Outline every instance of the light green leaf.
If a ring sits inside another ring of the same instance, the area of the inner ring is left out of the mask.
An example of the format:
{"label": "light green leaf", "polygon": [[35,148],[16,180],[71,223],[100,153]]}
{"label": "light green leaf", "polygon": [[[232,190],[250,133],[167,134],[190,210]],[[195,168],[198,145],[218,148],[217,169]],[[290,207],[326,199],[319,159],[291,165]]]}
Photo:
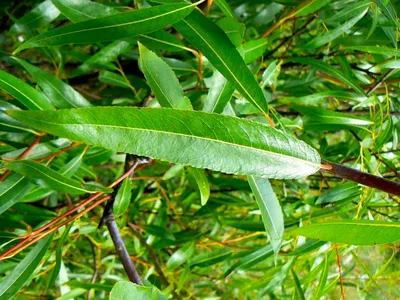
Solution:
{"label": "light green leaf", "polygon": [[127,177],[122,183],[121,186],[118,191],[116,197],[115,195],[115,200],[113,204],[113,211],[116,217],[120,216],[125,212],[128,207],[130,203],[132,192],[131,193],[132,188],[132,184],[130,178]]}
{"label": "light green leaf", "polygon": [[358,21],[362,19],[367,12],[369,8],[365,9],[359,14],[342,25],[337,27],[333,30],[327,33],[318,36],[305,45],[306,48],[316,48],[326,44],[342,35],[350,30]]}
{"label": "light green leaf", "polygon": [[265,228],[267,234],[270,240],[271,245],[276,255],[279,252],[282,242],[284,230],[284,219],[282,209],[269,181],[264,178],[259,178],[252,176],[248,176],[248,181],[253,193],[259,207]]}
{"label": "light green leaf", "polygon": [[49,97],[58,108],[83,107],[87,107],[91,105],[83,96],[76,91],[69,85],[65,83],[61,80],[47,72],[25,61],[15,57],[13,59],[17,61],[32,77],[39,85],[43,90],[45,94]]}
{"label": "light green leaf", "polygon": [[400,56],[400,50],[397,49],[384,46],[364,46],[360,45],[359,47],[358,45],[356,46],[346,47],[346,49],[350,50],[354,50],[368,53],[375,54],[379,54],[392,57],[393,56]]}
{"label": "light green leaf", "polygon": [[365,127],[373,124],[373,122],[369,120],[356,117],[348,114],[340,113],[320,108],[312,107],[308,107],[295,105],[291,105],[295,110],[306,116],[303,120],[303,124],[305,129],[310,130],[317,130],[315,131],[327,130],[332,131],[341,129],[354,128],[358,128],[365,129]]}
{"label": "light green leaf", "polygon": [[352,80],[346,77],[345,76],[342,72],[328,64],[324,62],[311,58],[292,58],[288,60],[294,62],[296,62],[302,64],[309,65],[314,68],[331,76],[338,79],[349,86],[362,95],[365,95],[363,90]]}
{"label": "light green leaf", "polygon": [[46,252],[52,240],[52,234],[50,236],[43,238],[25,257],[18,265],[14,267],[12,271],[4,278],[0,284],[0,299],[12,299],[17,293],[26,283],[33,274]]}
{"label": "light green leaf", "polygon": [[176,252],[174,252],[168,260],[166,264],[166,266],[168,270],[172,270],[176,268],[186,262],[191,258],[194,253],[196,247],[194,242],[191,242],[178,249]]}
{"label": "light green leaf", "polygon": [[50,23],[54,20],[59,16],[60,12],[53,4],[51,0],[47,0],[40,4],[30,12],[22,17],[21,19],[17,20],[11,28],[12,32],[24,33],[31,32],[35,29],[46,25]]}
{"label": "light green leaf", "polygon": [[68,25],[43,33],[29,40],[17,48],[16,52],[32,47],[55,46],[76,43],[91,43],[113,41],[135,35],[152,32],[179,21],[187,15],[193,10],[194,6],[186,3],[178,3],[174,4],[169,4],[143,9],[130,11],[100,18]]}
{"label": "light green leaf", "polygon": [[[316,151],[301,141],[276,129],[254,122],[233,117],[200,112],[166,109],[118,107],[97,107],[44,112],[36,111],[7,111],[11,116],[27,124],[52,134],[118,151],[167,160],[174,163],[190,165],[194,167],[210,169],[223,172],[274,178],[295,178],[309,175],[319,170],[320,166],[320,157]],[[213,154],[205,156],[207,152]]]}
{"label": "light green leaf", "polygon": [[122,75],[111,72],[106,70],[102,70],[99,74],[99,80],[100,82],[116,86],[126,88],[130,88],[130,84]]}
{"label": "light green leaf", "polygon": [[322,7],[332,1],[330,0],[305,0],[290,13],[288,14],[290,15],[294,14],[294,16],[299,17],[304,16],[308,14],[310,14],[318,10]]}
{"label": "light green leaf", "polygon": [[204,206],[207,202],[210,196],[210,188],[208,180],[204,170],[196,168],[190,168],[190,171],[194,177],[196,181],[200,191],[201,199],[201,205]]}
{"label": "light green leaf", "polygon": [[75,23],[94,19],[108,16],[118,14],[118,10],[115,9],[109,6],[87,0],[52,0],[53,3],[63,15]]}
{"label": "light green leaf", "polygon": [[266,85],[270,86],[274,86],[279,75],[280,71],[280,63],[277,63],[277,60],[273,60],[268,66],[263,73],[261,82],[261,86],[263,89]]}
{"label": "light green leaf", "polygon": [[323,296],[323,292],[326,285],[329,272],[329,258],[327,253],[325,253],[324,264],[323,268],[322,269],[321,274],[317,288],[313,294],[312,300],[319,300]]}
{"label": "light green leaf", "polygon": [[340,201],[346,201],[351,200],[355,198],[361,194],[360,188],[359,188],[358,184],[351,182],[345,182],[347,183],[339,184],[334,187],[329,189],[320,195],[315,203],[316,204],[321,204],[332,203]]}
{"label": "light green leaf", "polygon": [[192,108],[190,101],[184,94],[183,90],[179,82],[171,68],[160,58],[154,53],[139,43],[140,61],[140,67],[146,78],[148,83],[162,107],[166,107],[191,110]]}
{"label": "light green leaf", "polygon": [[244,34],[245,28],[244,24],[238,22],[235,18],[229,17],[225,17],[221,19],[216,23],[216,24],[222,29],[231,41],[236,48],[238,48],[242,43],[243,36]]}
{"label": "light green leaf", "polygon": [[35,131],[29,126],[27,126],[13,118],[7,115],[7,114],[0,110],[0,131],[9,132],[18,132],[16,133],[24,132],[28,132],[33,134],[38,135],[39,133]]}
{"label": "light green leaf", "polygon": [[268,46],[268,39],[264,38],[259,38],[261,39],[252,40],[247,42],[243,44],[243,53],[244,59],[246,64],[248,64],[260,57],[263,56]]}
{"label": "light green leaf", "polygon": [[44,95],[35,89],[16,77],[12,75],[0,70],[0,89],[5,91],[11,95],[20,102],[26,107],[31,110],[50,110],[55,109],[50,103],[44,96]]}
{"label": "light green leaf", "polygon": [[156,287],[152,286],[141,286],[128,281],[118,281],[114,286],[111,291],[109,298],[111,300],[123,300],[127,299],[144,300],[166,300],[167,298],[161,294],[161,293]]}
{"label": "light green leaf", "polygon": [[193,45],[203,53],[216,69],[228,79],[245,98],[262,112],[268,114],[268,106],[263,93],[257,82],[241,56],[238,52],[235,47],[223,31],[215,24],[201,13],[195,10],[190,15],[180,22],[173,26]]}
{"label": "light green leaf", "polygon": [[15,204],[19,202],[20,199],[32,189],[33,185],[23,176],[19,174],[12,174],[3,181],[0,186],[0,215]]}
{"label": "light green leaf", "polygon": [[58,191],[72,194],[76,194],[91,193],[91,190],[85,190],[79,182],[75,180],[69,178],[39,163],[33,161],[25,160],[16,160],[6,164],[7,168],[8,168],[18,173],[26,176],[30,179],[36,181],[38,185],[46,188],[50,188]]}
{"label": "light green leaf", "polygon": [[336,25],[339,22],[343,22],[348,20],[361,12],[359,11],[372,5],[370,0],[366,0],[364,1],[360,1],[352,2],[354,3],[348,5],[344,5],[342,9],[338,12],[330,16],[327,15],[328,18],[323,20],[324,23],[331,23]]}
{"label": "light green leaf", "polygon": [[222,113],[224,109],[229,102],[235,90],[233,85],[218,71],[214,71],[212,79],[212,83],[209,89],[207,97],[204,106],[203,111],[208,112]]}
{"label": "light green leaf", "polygon": [[400,224],[396,223],[364,220],[337,220],[335,221],[326,221],[323,223],[313,224],[298,228],[292,231],[291,234],[296,236],[301,235],[309,238],[353,245],[371,245],[393,243],[400,240]]}
{"label": "light green leaf", "polygon": [[192,268],[195,267],[207,267],[218,263],[230,258],[232,254],[232,250],[228,248],[222,248],[224,249],[217,250],[210,252],[209,252],[195,256],[191,261],[190,259],[190,265]]}
{"label": "light green leaf", "polygon": [[395,27],[398,27],[399,25],[397,21],[397,16],[395,7],[393,5],[390,0],[374,0],[374,1],[379,7],[383,12],[385,15],[392,23]]}

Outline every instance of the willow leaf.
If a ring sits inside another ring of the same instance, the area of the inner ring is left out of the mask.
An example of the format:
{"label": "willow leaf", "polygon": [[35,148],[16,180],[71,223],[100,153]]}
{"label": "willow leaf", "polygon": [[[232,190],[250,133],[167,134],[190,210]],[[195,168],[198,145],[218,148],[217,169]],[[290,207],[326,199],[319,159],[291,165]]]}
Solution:
{"label": "willow leaf", "polygon": [[50,188],[62,192],[73,194],[77,194],[90,193],[91,191],[84,189],[81,184],[77,181],[69,178],[63,175],[58,172],[47,167],[39,163],[33,161],[25,160],[16,160],[8,163],[6,167],[18,173],[26,176],[31,179],[36,181],[40,185],[46,188]]}
{"label": "willow leaf", "polygon": [[2,183],[0,187],[0,215],[9,208],[21,200],[23,196],[31,190],[33,186],[23,175],[17,174],[13,174],[6,178]]}
{"label": "willow leaf", "polygon": [[119,151],[156,158],[180,164],[184,164],[223,172],[274,178],[295,178],[309,175],[319,170],[320,166],[320,157],[316,151],[306,144],[292,136],[270,127],[254,122],[233,117],[201,112],[166,109],[118,107],[97,107],[93,108],[71,109],[46,112],[34,111],[8,111],[10,115],[28,125],[59,136]]}
{"label": "willow leaf", "polygon": [[208,112],[222,113],[224,109],[229,102],[235,90],[232,84],[228,80],[227,82],[226,78],[219,72],[215,70],[212,79],[212,83],[208,92],[207,98],[204,105],[203,111]]}
{"label": "willow leaf", "polygon": [[63,15],[75,23],[108,16],[114,14],[118,14],[118,10],[106,5],[87,0],[78,0],[80,1],[72,0],[52,0],[53,3]]}
{"label": "willow leaf", "polygon": [[16,52],[32,47],[55,46],[76,43],[80,44],[112,41],[135,35],[152,32],[179,21],[187,15],[193,10],[194,6],[186,3],[177,3],[175,4],[169,4],[148,8],[126,12],[64,26],[41,34],[29,40],[17,48]]}
{"label": "willow leaf", "polygon": [[323,223],[314,224],[298,228],[291,232],[292,235],[301,235],[309,238],[341,243],[344,243],[352,245],[370,245],[392,243],[400,240],[400,223],[363,220],[337,220],[335,221],[327,221]]}
{"label": "willow leaf", "polygon": [[241,56],[222,29],[215,24],[201,13],[196,10],[180,22],[173,26],[193,45],[203,53],[212,64],[224,77],[230,81],[243,96],[262,112],[265,114],[268,113],[268,105],[263,93],[257,82]]}
{"label": "willow leaf", "polygon": [[35,89],[16,77],[12,75],[0,70],[0,89],[5,91],[11,95],[27,108],[31,110],[50,110],[55,109],[50,103],[44,96],[44,95]]}

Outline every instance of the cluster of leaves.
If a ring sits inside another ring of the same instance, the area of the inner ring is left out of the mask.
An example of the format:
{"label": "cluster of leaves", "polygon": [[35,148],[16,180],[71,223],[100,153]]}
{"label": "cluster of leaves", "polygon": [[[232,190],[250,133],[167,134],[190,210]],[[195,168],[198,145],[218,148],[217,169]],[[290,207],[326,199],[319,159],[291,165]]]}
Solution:
{"label": "cluster of leaves", "polygon": [[[99,2],[84,0],[47,0],[43,1],[6,1],[0,8],[0,148],[2,172],[0,190],[0,277],[0,298],[33,298],[39,295],[51,299],[125,299],[131,297],[192,299],[253,299],[259,297],[306,299],[350,297],[399,297],[396,241],[400,240],[398,197],[318,172],[326,167],[320,159],[344,164],[395,181],[399,181],[400,152],[398,148],[400,131],[398,73],[398,1],[298,0],[260,1],[217,0],[196,2],[150,0]],[[125,244],[146,286],[138,286],[126,281],[126,276],[108,232],[96,229],[102,216],[102,204],[115,197],[113,209]],[[126,153],[150,157],[152,162],[137,167],[133,176],[126,176]]]}

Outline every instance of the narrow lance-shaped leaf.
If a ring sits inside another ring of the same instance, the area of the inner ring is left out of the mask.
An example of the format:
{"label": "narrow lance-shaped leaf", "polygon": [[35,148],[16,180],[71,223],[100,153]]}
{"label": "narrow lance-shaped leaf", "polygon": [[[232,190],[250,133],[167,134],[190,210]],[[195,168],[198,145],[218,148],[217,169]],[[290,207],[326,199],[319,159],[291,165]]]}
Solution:
{"label": "narrow lance-shaped leaf", "polygon": [[204,206],[207,202],[210,196],[210,188],[208,180],[204,170],[196,168],[191,168],[190,170],[196,181],[199,188],[200,193],[201,197],[201,205],[203,205]]}
{"label": "narrow lance-shaped leaf", "polygon": [[152,286],[141,286],[128,281],[118,281],[114,286],[111,291],[109,298],[111,300],[131,299],[144,300],[166,300],[167,298],[163,295],[161,293],[156,287]]}
{"label": "narrow lance-shaped leaf", "polygon": [[31,126],[52,134],[118,151],[167,160],[174,163],[185,164],[200,168],[206,168],[222,172],[274,178],[295,178],[309,175],[319,170],[320,166],[320,157],[316,151],[303,142],[276,129],[254,122],[233,117],[201,112],[165,109],[157,109],[121,107],[98,107],[92,108],[61,110],[48,112],[32,111],[8,111],[11,116]]}
{"label": "narrow lance-shaped leaf", "polygon": [[352,88],[359,93],[363,95],[365,95],[363,90],[352,80],[346,77],[345,76],[342,72],[328,64],[324,62],[315,59],[309,58],[292,58],[288,60],[294,62],[296,62],[302,64],[309,65],[314,68],[331,76],[338,79]]}
{"label": "narrow lance-shaped leaf", "polygon": [[232,10],[228,3],[227,4],[226,0],[215,0],[216,5],[218,6],[225,15],[230,17],[235,18],[235,15],[234,15]]}
{"label": "narrow lance-shaped leaf", "polygon": [[18,173],[26,176],[31,179],[36,181],[41,186],[46,188],[50,188],[58,191],[73,194],[78,194],[89,193],[92,191],[84,189],[78,181],[74,180],[62,175],[58,172],[47,167],[39,163],[33,161],[25,160],[16,160],[6,164],[6,167]]}
{"label": "narrow lance-shaped leaf", "polygon": [[365,9],[359,14],[342,25],[327,33],[318,36],[305,45],[306,49],[307,47],[312,48],[316,48],[326,44],[333,40],[337,38],[351,29],[356,23],[362,19],[367,12],[369,8]]}
{"label": "narrow lance-shaped leaf", "polygon": [[50,110],[55,109],[50,103],[44,96],[43,94],[16,77],[12,75],[0,70],[0,89],[5,91],[11,95],[27,108],[31,110]]}
{"label": "narrow lance-shaped leaf", "polygon": [[32,77],[39,85],[43,90],[46,95],[53,101],[56,106],[60,108],[81,107],[87,107],[92,105],[80,94],[76,91],[69,85],[64,82],[53,75],[23,60],[15,57],[13,59],[17,61]]}
{"label": "narrow lance-shaped leaf", "polygon": [[374,54],[378,54],[390,56],[400,56],[400,50],[398,49],[388,47],[384,46],[366,46],[359,45],[355,46],[352,46],[344,48],[346,49],[359,51]]}
{"label": "narrow lance-shaped leaf", "polygon": [[41,240],[25,257],[5,278],[0,284],[0,299],[12,299],[17,293],[26,283],[32,275],[42,259],[46,252],[52,240],[53,235],[51,235]]}
{"label": "narrow lance-shaped leaf", "polygon": [[222,113],[224,109],[229,102],[235,90],[233,85],[218,71],[214,71],[212,79],[212,83],[209,89],[208,93],[207,98],[204,105],[203,111],[208,112]]}
{"label": "narrow lance-shaped leaf", "polygon": [[118,191],[116,197],[115,195],[115,200],[113,204],[113,211],[116,217],[120,216],[121,215],[125,212],[129,205],[131,198],[132,193],[131,192],[132,188],[132,184],[130,178],[126,178],[122,183],[121,186]]}
{"label": "narrow lance-shaped leaf", "polygon": [[135,35],[152,32],[179,21],[187,15],[193,10],[194,6],[186,3],[178,3],[174,4],[168,4],[154,7],[131,11],[68,25],[41,34],[29,40],[17,48],[16,52],[32,47],[55,46],[73,43],[91,43],[111,41],[124,38]]}
{"label": "narrow lance-shaped leaf", "polygon": [[146,78],[148,83],[162,107],[165,107],[181,109],[192,109],[190,101],[184,94],[183,90],[179,82],[171,68],[160,58],[154,53],[139,43],[140,61],[140,67]]}
{"label": "narrow lance-shaped leaf", "polygon": [[400,224],[393,222],[387,222],[363,220],[338,220],[334,221],[327,221],[323,223],[313,224],[298,228],[291,232],[292,235],[301,235],[309,238],[340,243],[344,243],[352,245],[373,245],[378,244],[393,243],[400,240]]}
{"label": "narrow lance-shaped leaf", "polygon": [[240,93],[264,114],[268,114],[268,106],[262,91],[250,70],[232,43],[221,28],[220,28],[201,13],[195,10],[190,15],[180,22],[175,24],[174,27],[193,45],[202,52],[219,72],[233,84]]}
{"label": "narrow lance-shaped leaf", "polygon": [[318,286],[313,295],[312,300],[317,300],[322,298],[324,289],[325,288],[329,272],[329,258],[328,253],[325,253],[324,264],[321,273],[319,281]]}
{"label": "narrow lance-shaped leaf", "polygon": [[173,270],[187,261],[191,258],[195,250],[195,246],[194,242],[192,242],[185,245],[175,252],[172,255],[167,262],[166,266],[168,270]]}
{"label": "narrow lance-shaped leaf", "polygon": [[192,50],[184,46],[183,42],[175,35],[167,32],[163,30],[158,31],[146,34],[139,35],[139,41],[147,47],[153,50],[162,50],[172,52],[178,52],[184,50]]}
{"label": "narrow lance-shaped leaf", "polygon": [[282,210],[279,201],[276,196],[269,181],[264,178],[259,178],[252,176],[248,176],[249,184],[251,188],[256,199],[258,205],[260,209],[266,232],[269,237],[271,245],[276,255],[278,253],[282,242],[284,230],[284,220]]}
{"label": "narrow lance-shaped leaf", "polygon": [[17,174],[13,174],[7,177],[1,184],[0,189],[0,214],[1,214],[18,202],[27,193],[32,189],[33,185],[23,175]]}

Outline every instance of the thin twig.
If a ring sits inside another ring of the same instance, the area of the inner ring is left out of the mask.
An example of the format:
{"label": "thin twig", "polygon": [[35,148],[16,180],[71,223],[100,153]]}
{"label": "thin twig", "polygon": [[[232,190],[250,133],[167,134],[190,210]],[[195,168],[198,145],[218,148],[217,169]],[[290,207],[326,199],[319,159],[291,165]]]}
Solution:
{"label": "thin twig", "polygon": [[338,248],[336,245],[334,246],[336,251],[337,257],[337,261],[339,272],[339,276],[341,292],[341,300],[346,300],[344,289],[343,278],[342,271],[342,267],[341,263],[340,254],[338,250]]}
{"label": "thin twig", "polygon": [[387,79],[399,69],[392,69],[388,71],[380,80],[376,82],[374,86],[369,89],[366,94],[368,96],[369,96],[385,82],[386,80]]}

